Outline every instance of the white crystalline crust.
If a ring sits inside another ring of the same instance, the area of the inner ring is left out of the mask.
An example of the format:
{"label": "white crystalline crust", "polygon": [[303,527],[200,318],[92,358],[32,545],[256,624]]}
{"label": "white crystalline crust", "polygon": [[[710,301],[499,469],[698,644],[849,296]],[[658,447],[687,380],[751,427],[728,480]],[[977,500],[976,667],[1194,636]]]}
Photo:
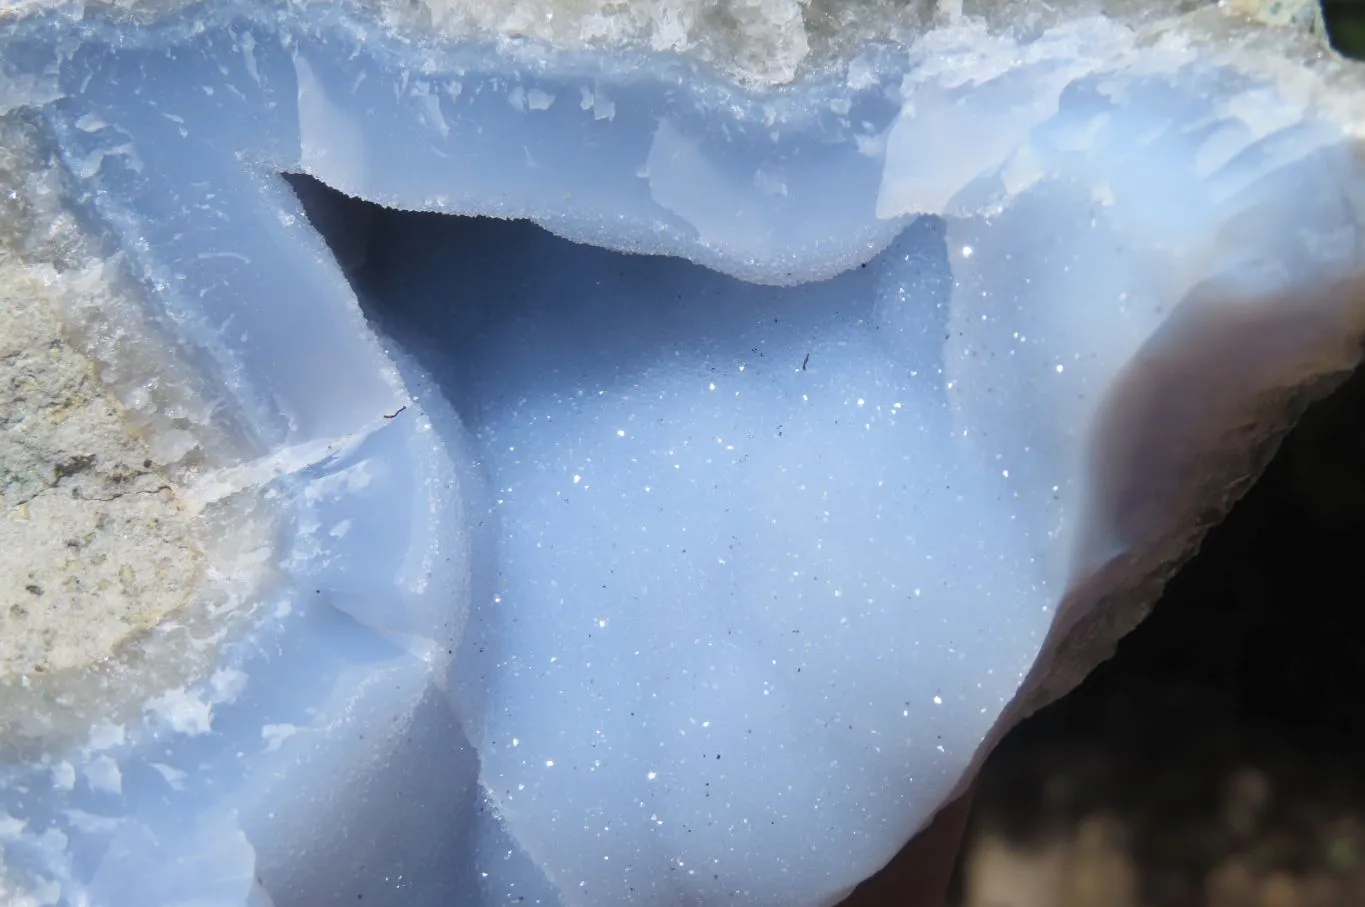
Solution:
{"label": "white crystalline crust", "polygon": [[[478,39],[513,42],[527,40],[563,51],[629,47],[689,55],[747,83],[764,85],[787,83],[813,65],[827,64],[867,40],[890,41],[913,35],[935,17],[937,0],[688,0],[517,0],[379,0],[370,4],[390,25],[448,39]],[[96,4],[145,22],[186,7],[186,0],[115,0]],[[63,7],[65,0],[8,0],[0,6],[0,15],[22,16]]]}
{"label": "white crystalline crust", "polygon": [[[668,0],[367,0],[386,22],[399,28],[446,39],[476,39],[512,42],[526,40],[561,51],[643,46],[657,52],[686,54],[750,85],[778,85],[840,63],[865,43],[909,41],[934,24],[950,24],[965,15],[987,23],[995,32],[1033,32],[1086,14],[1104,14],[1132,22],[1155,20],[1208,4],[1269,24],[1322,34],[1321,15],[1317,0],[1071,0],[1038,3],[1031,0]],[[102,0],[80,5],[61,0],[3,0],[0,15],[21,16],[60,8],[104,7],[146,22],[189,6],[186,0]]]}
{"label": "white crystalline crust", "polygon": [[[218,461],[177,466],[187,512],[249,527],[243,553],[206,551],[207,574],[257,554],[280,574],[247,633],[208,634],[215,664],[196,678],[157,675],[137,691],[146,720],[95,724],[83,742],[10,767],[0,791],[6,864],[36,888],[100,904],[303,904],[537,900],[546,904],[829,904],[879,865],[962,784],[1011,720],[1072,683],[1140,612],[1216,513],[1232,501],[1298,408],[1356,363],[1362,326],[1358,73],[1302,33],[1261,31],[1224,9],[1112,4],[1108,17],[994,19],[1012,6],[909,8],[937,26],[907,47],[857,46],[881,15],[859,5],[822,52],[810,31],[820,4],[647,7],[404,6],[203,7],[187,22],[141,7],[145,28],[72,14],[0,30],[1,104],[59,152],[67,202],[18,228],[21,244],[77,210],[116,255],[105,275],[146,295],[74,317],[119,401],[176,460],[179,422],[221,428]],[[284,170],[398,210],[530,219],[573,244],[522,223],[349,218],[347,204],[279,179]],[[170,343],[168,395],[143,400],[137,336]],[[806,67],[818,79],[751,93],[714,72],[779,83]]]}
{"label": "white crystalline crust", "polygon": [[503,3],[480,0],[409,0],[380,7],[391,22],[450,36],[490,37],[504,40],[527,39],[560,49],[642,45],[659,52],[688,54],[748,83],[779,84],[791,81],[814,60],[823,63],[865,40],[893,40],[913,33],[933,18],[935,0],[852,0],[688,0],[671,3],[631,0]]}

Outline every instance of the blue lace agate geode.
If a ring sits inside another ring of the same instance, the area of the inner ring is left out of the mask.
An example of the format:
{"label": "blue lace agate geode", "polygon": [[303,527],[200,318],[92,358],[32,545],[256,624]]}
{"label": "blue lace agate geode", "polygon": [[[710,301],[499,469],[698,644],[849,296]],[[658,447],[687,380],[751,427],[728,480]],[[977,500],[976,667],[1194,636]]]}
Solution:
{"label": "blue lace agate geode", "polygon": [[252,496],[277,517],[276,577],[258,590],[268,608],[217,640],[216,668],[80,742],[14,761],[0,791],[5,866],[30,889],[66,905],[309,904],[829,905],[883,864],[968,779],[1003,726],[1086,671],[1242,485],[1298,405],[1355,362],[1359,335],[1360,169],[1345,123],[1353,75],[1331,61],[1295,70],[1315,88],[1256,65],[1259,37],[1206,17],[1138,26],[1094,16],[1011,37],[968,19],[927,32],[909,47],[878,46],[784,88],[742,89],[683,57],[435,41],[392,29],[349,5],[256,6],[215,1],[145,23],[57,12],[0,22],[0,77],[58,159],[66,201],[144,291],[145,307],[214,388],[217,418],[253,451],[234,466],[198,476],[204,502]]}

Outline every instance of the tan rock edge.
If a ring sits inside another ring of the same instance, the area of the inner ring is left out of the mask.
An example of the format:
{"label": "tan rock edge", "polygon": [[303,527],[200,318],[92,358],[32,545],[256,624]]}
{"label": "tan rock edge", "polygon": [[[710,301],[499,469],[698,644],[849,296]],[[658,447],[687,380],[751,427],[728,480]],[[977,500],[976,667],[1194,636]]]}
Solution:
{"label": "tan rock edge", "polygon": [[203,552],[193,524],[180,504],[175,485],[147,445],[132,433],[120,405],[100,383],[91,360],[70,344],[49,290],[10,263],[0,265],[0,490],[4,504],[0,536],[0,676],[19,676],[80,667],[103,659],[131,637],[150,628],[186,603],[200,572]]}
{"label": "tan rock edge", "polygon": [[253,614],[270,562],[273,511],[253,488],[238,489],[211,507],[188,499],[186,488],[249,455],[249,446],[218,413],[222,399],[157,326],[119,256],[108,256],[62,201],[61,175],[24,119],[0,114],[0,242],[0,758],[35,757],[137,719],[148,699],[203,677],[212,669],[227,628]]}

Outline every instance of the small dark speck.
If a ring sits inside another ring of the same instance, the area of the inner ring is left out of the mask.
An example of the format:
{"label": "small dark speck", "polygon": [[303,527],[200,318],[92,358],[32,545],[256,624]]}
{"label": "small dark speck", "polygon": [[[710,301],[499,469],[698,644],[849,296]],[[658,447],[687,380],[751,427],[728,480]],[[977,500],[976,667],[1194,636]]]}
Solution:
{"label": "small dark speck", "polygon": [[29,584],[24,587],[28,592],[35,596],[39,596],[43,595],[43,590],[39,585],[33,584]]}
{"label": "small dark speck", "polygon": [[804,371],[806,370],[811,357],[811,353],[807,351],[801,365],[801,370]]}
{"label": "small dark speck", "polygon": [[54,478],[58,480],[90,469],[96,464],[96,457],[92,455],[77,455],[71,457],[63,463],[57,464],[54,468]]}

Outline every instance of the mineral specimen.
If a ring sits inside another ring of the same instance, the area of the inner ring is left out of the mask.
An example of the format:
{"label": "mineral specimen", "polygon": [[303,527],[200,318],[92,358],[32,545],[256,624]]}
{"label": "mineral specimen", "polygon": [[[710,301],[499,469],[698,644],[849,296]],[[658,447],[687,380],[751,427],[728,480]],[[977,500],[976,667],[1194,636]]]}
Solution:
{"label": "mineral specimen", "polygon": [[[151,491],[166,505],[145,537],[187,552],[162,581],[168,607],[49,672],[6,660],[1,886],[32,903],[123,905],[501,904],[833,904],[885,862],[967,782],[1002,731],[1090,669],[1247,483],[1297,412],[1356,364],[1361,338],[1361,74],[1299,28],[1256,25],[1238,9],[1075,4],[1033,16],[1005,9],[752,2],[650,7],[260,5],[216,0],[197,6],[15,6],[0,19],[0,124],[7,148],[4,271],[40,283],[110,412],[122,409],[137,435],[79,455],[92,468],[109,449],[149,451],[111,501]],[[41,451],[49,371],[5,359],[32,381],[2,417],[9,450]],[[99,484],[37,461],[4,487],[11,520],[36,488],[86,502]],[[96,520],[61,568],[86,577],[80,551],[120,524]],[[3,576],[23,572],[24,536],[9,528]],[[149,580],[116,569],[128,597]]]}

